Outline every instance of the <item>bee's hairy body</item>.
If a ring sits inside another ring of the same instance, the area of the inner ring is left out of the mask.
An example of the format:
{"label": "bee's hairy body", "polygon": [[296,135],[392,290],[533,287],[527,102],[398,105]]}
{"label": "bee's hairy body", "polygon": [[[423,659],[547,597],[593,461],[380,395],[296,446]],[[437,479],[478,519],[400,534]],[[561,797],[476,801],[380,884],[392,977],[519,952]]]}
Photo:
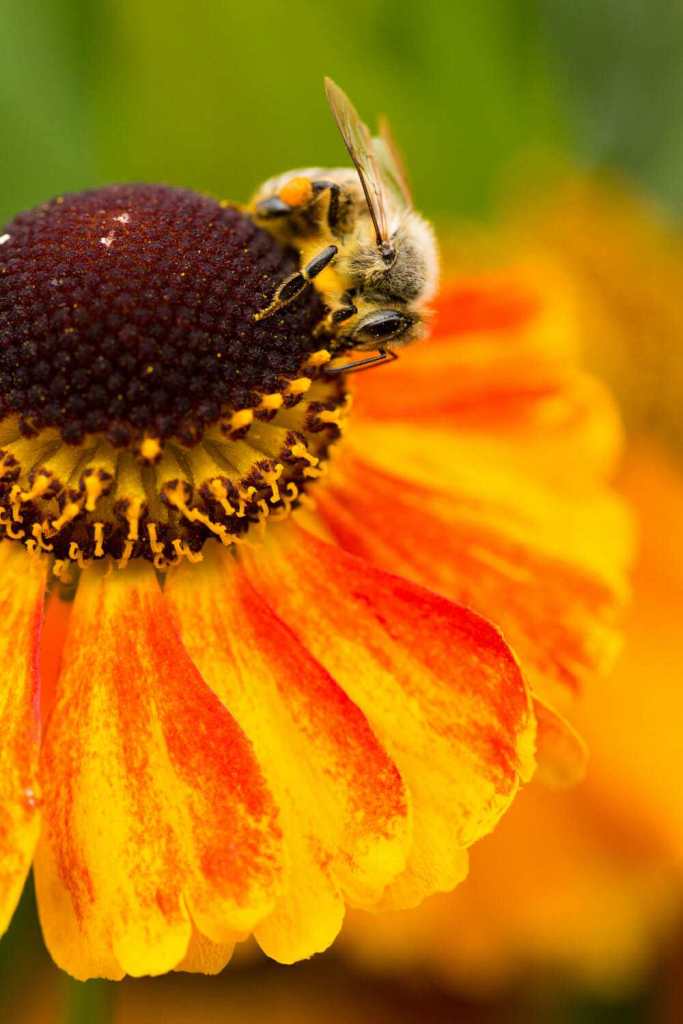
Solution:
{"label": "bee's hairy body", "polygon": [[[270,304],[257,315],[264,318],[283,308],[311,284],[318,290],[328,311],[318,328],[336,352],[352,349],[380,351],[379,358],[357,362],[341,369],[355,368],[392,358],[391,349],[423,336],[428,303],[436,289],[438,274],[438,253],[432,226],[413,209],[407,185],[388,135],[373,141],[347,97],[332,83],[326,82],[328,99],[356,168],[308,168],[286,172],[263,183],[247,207],[254,219],[282,243],[299,251],[300,271],[281,283]],[[387,175],[380,169],[379,156],[386,160]]]}
{"label": "bee's hairy body", "polygon": [[[362,326],[369,314],[383,310],[396,311],[404,316],[400,335],[387,339],[393,344],[404,344],[422,336],[424,320],[424,305],[433,295],[436,285],[438,266],[434,236],[429,224],[413,210],[396,211],[392,218],[395,227],[392,233],[394,256],[389,264],[379,251],[373,224],[362,188],[354,171],[345,168],[327,169],[308,168],[288,172],[266,182],[253,198],[250,207],[255,218],[283,243],[298,250],[302,268],[311,265],[318,254],[333,246],[338,249],[329,264],[310,279],[329,311],[319,329],[333,336],[337,348],[377,349],[383,341],[379,336],[362,337]],[[267,211],[270,198],[291,195],[305,199],[285,215],[259,214],[263,203]],[[337,188],[322,187],[329,183]]]}

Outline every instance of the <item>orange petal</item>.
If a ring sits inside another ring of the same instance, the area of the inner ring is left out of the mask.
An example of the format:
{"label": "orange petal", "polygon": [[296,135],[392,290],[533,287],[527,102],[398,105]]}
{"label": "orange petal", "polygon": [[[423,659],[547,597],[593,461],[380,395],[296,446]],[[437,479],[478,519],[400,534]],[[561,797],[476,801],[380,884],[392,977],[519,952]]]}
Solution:
{"label": "orange petal", "polygon": [[279,808],[285,855],[284,891],[273,914],[255,931],[262,948],[277,960],[291,962],[328,947],[340,929],[345,899],[360,905],[372,905],[404,866],[409,837],[407,798],[397,769],[377,740],[363,714],[311,656],[251,586],[241,566],[226,551],[209,551],[202,567],[186,566],[169,575],[165,593],[174,607],[184,643],[200,671],[249,736]]}
{"label": "orange petal", "polygon": [[462,849],[490,830],[513,798],[520,776],[527,777],[532,767],[533,726],[526,689],[518,668],[500,635],[481,618],[405,581],[382,572],[288,523],[282,530],[271,529],[264,548],[243,554],[250,582],[365,714],[378,737],[397,765],[413,799],[414,839],[406,872],[389,890],[387,902],[414,903],[429,892],[454,887],[467,869]]}
{"label": "orange petal", "polygon": [[193,926],[192,935],[184,959],[174,967],[174,971],[214,975],[220,973],[230,961],[234,950],[234,943],[215,943],[202,934]]}
{"label": "orange petal", "polygon": [[553,703],[565,700],[584,678],[607,667],[618,647],[620,614],[625,597],[624,570],[630,543],[630,524],[621,503],[605,491],[592,488],[576,495],[562,494],[513,466],[486,458],[458,435],[414,428],[410,430],[374,426],[366,457],[340,459],[328,485],[316,494],[317,507],[331,535],[345,550],[423,584],[480,613],[500,627],[521,660],[528,680]]}
{"label": "orange petal", "polygon": [[423,396],[421,408],[389,422],[373,414],[356,423],[348,439],[358,452],[371,452],[378,461],[396,466],[403,457],[403,442],[408,431],[434,445],[439,456],[451,445],[456,445],[454,453],[445,463],[433,467],[432,483],[457,465],[454,458],[462,448],[469,457],[465,464],[478,462],[477,471],[481,473],[483,462],[533,474],[567,493],[576,493],[613,474],[623,451],[623,430],[615,403],[605,387],[589,375],[574,373],[559,386],[539,391],[521,391],[502,397],[498,395],[483,396],[475,402],[450,408],[432,408],[429,395]]}
{"label": "orange petal", "polygon": [[45,562],[29,556],[20,545],[5,541],[0,546],[0,617],[3,625],[0,634],[0,658],[3,668],[3,677],[0,689],[0,719],[2,734],[0,749],[0,935],[7,928],[28,872],[39,830],[39,790],[36,778],[38,757],[39,725],[37,674],[35,670],[42,615],[46,573]]}
{"label": "orange petal", "polygon": [[528,400],[556,388],[567,377],[575,351],[575,311],[565,282],[549,281],[545,272],[532,281],[527,270],[517,277],[488,275],[446,283],[438,299],[429,341],[401,352],[399,361],[380,371],[359,375],[354,384],[354,415],[380,420],[442,420],[444,416],[457,415],[480,402],[492,406],[518,395]]}
{"label": "orange petal", "polygon": [[471,276],[459,275],[444,282],[433,304],[434,316],[431,334],[434,339],[450,338],[455,336],[503,332],[525,328],[538,316],[544,304],[538,286],[522,280],[520,275],[513,277],[510,267],[506,267],[504,272],[483,272]]}
{"label": "orange petal", "polygon": [[58,679],[60,674],[69,618],[73,604],[71,600],[62,600],[59,592],[56,587],[47,598],[40,644],[40,667],[41,721],[46,723],[52,711],[56,697]]}
{"label": "orange petal", "polygon": [[538,766],[535,778],[553,788],[561,789],[573,787],[585,777],[588,764],[588,749],[586,743],[566,719],[537,697],[534,701],[534,709],[537,725],[537,739],[536,754]]}
{"label": "orange petal", "polygon": [[37,857],[36,876],[41,918],[46,940],[55,960],[76,976],[160,973],[175,967],[186,956],[193,923],[215,943],[231,942],[238,933],[248,930],[271,909],[278,864],[279,838],[272,801],[244,734],[201,679],[177,637],[151,567],[146,565],[104,577],[94,568],[82,575],[70,619],[56,704],[47,727],[41,763],[46,826]]}

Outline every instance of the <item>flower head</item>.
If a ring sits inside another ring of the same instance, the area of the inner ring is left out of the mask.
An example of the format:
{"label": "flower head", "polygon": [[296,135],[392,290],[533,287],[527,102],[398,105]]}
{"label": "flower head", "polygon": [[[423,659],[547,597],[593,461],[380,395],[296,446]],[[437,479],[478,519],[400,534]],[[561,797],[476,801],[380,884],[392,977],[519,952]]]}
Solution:
{"label": "flower head", "polygon": [[314,475],[336,436],[344,398],[343,384],[320,379],[320,367],[328,356],[313,339],[313,328],[322,311],[314,294],[265,326],[253,318],[277,276],[295,262],[239,211],[183,190],[148,186],[122,186],[61,198],[15,218],[3,235],[0,301],[3,317],[0,387],[4,445],[2,503],[7,535],[53,554],[61,566],[109,557],[122,562],[143,557],[160,568],[183,557],[195,558],[208,538],[241,538],[255,521],[286,509]]}
{"label": "flower head", "polygon": [[44,935],[55,960],[78,977],[220,969],[236,940],[253,930],[264,951],[286,963],[327,947],[340,928],[345,904],[374,909],[412,906],[429,893],[454,887],[466,873],[467,847],[493,828],[534,765],[534,735],[545,773],[564,782],[582,770],[583,746],[560,712],[613,645],[622,589],[623,511],[601,482],[613,459],[619,431],[607,396],[573,367],[571,320],[560,292],[524,275],[462,282],[444,292],[437,312],[434,341],[357,385],[357,430],[346,430],[347,383],[323,372],[329,356],[313,331],[322,311],[313,290],[267,322],[253,320],[273,282],[289,271],[291,257],[236,209],[177,190],[128,185],[66,198],[21,216],[6,229],[0,251],[3,406],[0,572],[5,673],[0,705],[6,742],[0,752],[0,924],[8,920],[32,858]]}

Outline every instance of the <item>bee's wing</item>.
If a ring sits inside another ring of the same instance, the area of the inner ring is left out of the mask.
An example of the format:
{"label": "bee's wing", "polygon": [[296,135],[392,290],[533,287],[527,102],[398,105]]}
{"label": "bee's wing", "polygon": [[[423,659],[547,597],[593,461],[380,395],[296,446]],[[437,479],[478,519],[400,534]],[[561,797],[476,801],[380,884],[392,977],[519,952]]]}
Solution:
{"label": "bee's wing", "polygon": [[359,176],[376,233],[378,245],[388,241],[390,236],[386,196],[378,159],[369,130],[344,92],[329,78],[325,78],[325,87],[327,98],[344,141]]}
{"label": "bee's wing", "polygon": [[388,120],[382,115],[379,119],[379,136],[373,139],[373,145],[383,178],[385,182],[394,194],[400,207],[413,208],[412,192],[403,158],[395,142]]}

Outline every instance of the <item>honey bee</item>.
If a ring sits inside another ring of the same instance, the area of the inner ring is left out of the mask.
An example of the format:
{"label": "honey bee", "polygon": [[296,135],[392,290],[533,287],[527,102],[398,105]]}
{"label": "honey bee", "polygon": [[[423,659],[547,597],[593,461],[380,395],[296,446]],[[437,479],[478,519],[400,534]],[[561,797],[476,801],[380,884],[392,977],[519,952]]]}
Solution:
{"label": "honey bee", "polygon": [[281,282],[268,305],[256,314],[257,320],[269,317],[297,298],[310,284],[317,288],[327,312],[318,328],[336,354],[350,350],[373,351],[377,354],[328,369],[329,373],[345,373],[397,359],[393,348],[423,337],[428,303],[436,289],[438,277],[438,249],[431,225],[414,210],[406,175],[386,122],[382,120],[378,137],[374,138],[345,93],[330,78],[325,79],[326,95],[354,168],[310,168],[290,171],[264,182],[247,207],[253,219],[285,245],[298,249],[301,268]]}

